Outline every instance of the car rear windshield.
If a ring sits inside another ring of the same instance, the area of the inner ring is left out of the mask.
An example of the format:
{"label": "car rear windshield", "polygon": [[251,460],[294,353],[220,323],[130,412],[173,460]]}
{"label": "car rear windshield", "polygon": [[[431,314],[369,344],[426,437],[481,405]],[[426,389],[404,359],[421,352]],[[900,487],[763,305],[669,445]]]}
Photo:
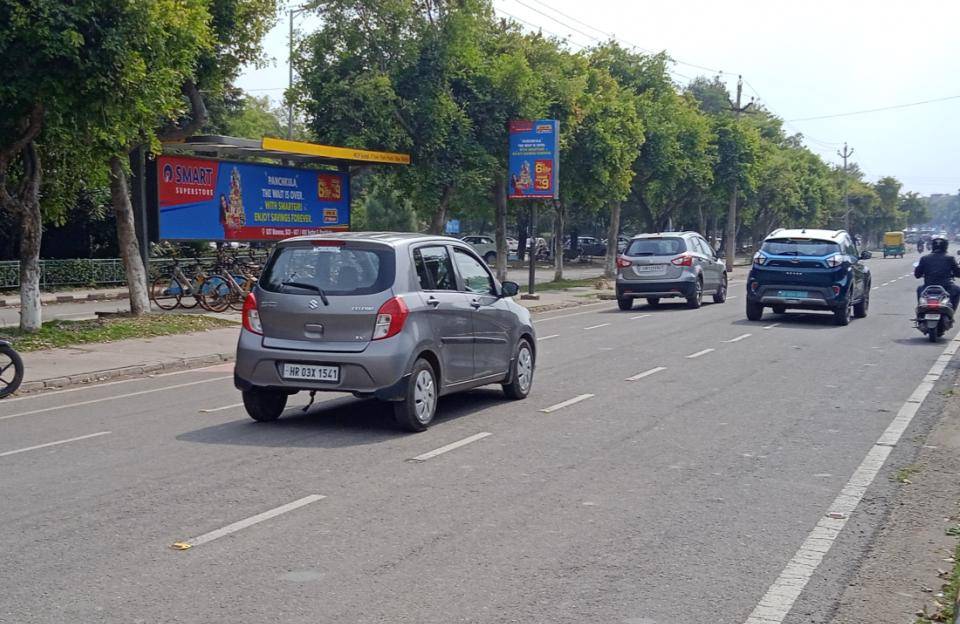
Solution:
{"label": "car rear windshield", "polygon": [[645,238],[632,240],[626,250],[624,255],[631,256],[672,256],[686,251],[686,246],[682,238],[665,237],[663,238]]}
{"label": "car rear windshield", "polygon": [[772,255],[805,256],[827,256],[836,253],[840,253],[840,246],[836,242],[810,239],[789,238],[791,239],[771,239],[764,242],[761,249],[765,252]]}
{"label": "car rear windshield", "polygon": [[309,295],[322,291],[327,295],[360,295],[377,293],[389,288],[393,283],[395,267],[394,252],[390,247],[358,247],[332,244],[282,246],[275,251],[265,268],[259,283],[260,287],[267,291]]}

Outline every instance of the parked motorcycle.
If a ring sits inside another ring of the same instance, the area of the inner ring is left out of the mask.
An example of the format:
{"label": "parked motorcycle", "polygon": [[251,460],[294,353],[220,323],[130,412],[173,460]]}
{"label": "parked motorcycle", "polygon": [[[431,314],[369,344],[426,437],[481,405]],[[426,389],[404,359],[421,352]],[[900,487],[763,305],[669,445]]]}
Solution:
{"label": "parked motorcycle", "polygon": [[917,304],[914,322],[915,326],[919,331],[927,336],[930,342],[935,342],[949,330],[953,327],[955,310],[951,304],[949,292],[941,286],[932,285],[924,288],[921,293]]}

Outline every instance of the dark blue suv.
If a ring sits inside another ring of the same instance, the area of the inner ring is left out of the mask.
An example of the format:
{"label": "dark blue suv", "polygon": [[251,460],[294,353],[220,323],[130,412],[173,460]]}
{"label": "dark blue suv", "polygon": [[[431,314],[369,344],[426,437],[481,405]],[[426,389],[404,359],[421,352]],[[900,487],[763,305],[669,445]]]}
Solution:
{"label": "dark blue suv", "polygon": [[845,231],[803,229],[795,230],[777,229],[765,239],[760,250],[755,255],[747,283],[746,314],[750,321],[760,321],[765,307],[771,307],[776,314],[782,314],[788,309],[832,311],[837,325],[847,325],[852,317],[862,318],[867,315],[871,286],[870,269],[861,261],[870,258],[870,252],[859,253],[852,237]]}

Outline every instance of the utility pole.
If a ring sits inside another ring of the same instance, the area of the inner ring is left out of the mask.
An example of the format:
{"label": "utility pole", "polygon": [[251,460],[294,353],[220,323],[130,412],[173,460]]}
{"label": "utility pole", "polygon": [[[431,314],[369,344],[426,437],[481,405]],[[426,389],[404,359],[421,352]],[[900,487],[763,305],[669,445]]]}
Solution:
{"label": "utility pole", "polygon": [[844,202],[845,214],[844,218],[845,230],[850,231],[850,211],[848,191],[849,181],[847,176],[848,166],[848,158],[855,152],[851,147],[850,149],[845,141],[842,151],[838,149],[837,154],[842,157],[843,161],[844,185]]}
{"label": "utility pole", "polygon": [[[732,272],[734,264],[736,249],[736,224],[737,214],[738,180],[734,177],[729,204],[725,236],[725,254],[726,268],[728,272]],[[743,85],[742,76],[738,76],[738,80],[736,94],[736,101],[731,103],[731,109],[734,113],[736,121],[739,121],[741,114],[748,111],[753,105],[753,100],[745,106],[741,106],[742,87]]]}

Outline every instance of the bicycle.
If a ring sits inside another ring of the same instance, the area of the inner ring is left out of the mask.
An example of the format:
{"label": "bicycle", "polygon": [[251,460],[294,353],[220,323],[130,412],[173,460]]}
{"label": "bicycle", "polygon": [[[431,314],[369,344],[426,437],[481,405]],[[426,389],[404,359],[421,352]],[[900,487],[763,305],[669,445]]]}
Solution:
{"label": "bicycle", "polygon": [[[174,258],[170,275],[156,277],[151,286],[150,297],[160,309],[169,311],[179,307],[186,309],[192,309],[199,304],[203,305],[201,294],[206,277],[200,259],[195,259],[195,266],[196,274],[194,278],[188,277],[180,267],[179,260]],[[193,297],[192,303],[184,303],[184,297]]]}
{"label": "bicycle", "polygon": [[18,389],[22,382],[24,374],[24,366],[21,358],[10,342],[4,340],[0,340],[0,399],[5,398],[14,393]]}

